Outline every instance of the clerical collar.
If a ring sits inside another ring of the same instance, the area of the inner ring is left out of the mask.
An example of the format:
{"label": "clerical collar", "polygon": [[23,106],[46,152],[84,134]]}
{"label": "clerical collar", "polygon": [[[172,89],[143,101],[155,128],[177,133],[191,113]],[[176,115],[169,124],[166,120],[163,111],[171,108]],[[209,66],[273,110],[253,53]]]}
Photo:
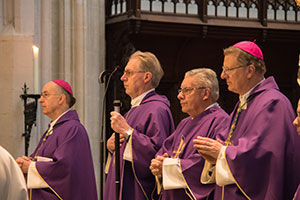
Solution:
{"label": "clerical collar", "polygon": [[[50,126],[48,130],[54,129],[53,128],[53,127],[60,118],[69,111],[71,110],[69,109],[63,113],[57,118],[54,120],[50,122]],[[49,133],[49,135],[50,135],[50,134]]]}
{"label": "clerical collar", "polygon": [[155,90],[155,88],[153,88],[147,91],[135,98],[131,100],[131,106],[134,107],[139,106],[144,97],[150,92],[151,92]]}
{"label": "clerical collar", "polygon": [[217,103],[214,103],[208,106],[205,110],[207,110],[214,106],[218,106],[220,105],[216,102]]}
{"label": "clerical collar", "polygon": [[[219,106],[220,105],[216,102],[217,103],[214,103],[210,105],[207,107],[206,108],[203,112],[215,106]],[[194,118],[195,117],[191,117],[193,121]],[[200,115],[199,113],[198,115]]]}
{"label": "clerical collar", "polygon": [[265,78],[262,80],[253,87],[246,93],[244,95],[240,95],[239,97],[240,105],[246,104],[241,108],[244,110],[248,109],[247,108],[247,103],[246,103],[249,96],[253,89],[258,85],[262,83],[265,79]]}

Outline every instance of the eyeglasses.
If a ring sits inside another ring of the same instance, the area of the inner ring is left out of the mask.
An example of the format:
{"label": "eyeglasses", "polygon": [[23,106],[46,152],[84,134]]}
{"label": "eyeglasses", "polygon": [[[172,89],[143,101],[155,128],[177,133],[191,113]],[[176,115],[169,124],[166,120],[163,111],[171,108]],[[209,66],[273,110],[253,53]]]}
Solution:
{"label": "eyeglasses", "polygon": [[239,66],[231,68],[225,67],[227,66],[222,66],[223,71],[226,73],[228,73],[228,72],[242,67],[247,67],[243,65],[239,65]]}
{"label": "eyeglasses", "polygon": [[136,71],[124,70],[123,74],[127,76],[128,77],[132,76],[134,73],[147,73],[144,71]]}
{"label": "eyeglasses", "polygon": [[183,95],[187,95],[191,94],[192,91],[198,89],[204,89],[207,87],[200,87],[196,88],[180,88],[178,89],[178,93],[179,95],[182,91]]}
{"label": "eyeglasses", "polygon": [[41,97],[47,98],[52,95],[60,96],[59,95],[61,94],[54,94],[44,93],[39,94],[41,95]]}

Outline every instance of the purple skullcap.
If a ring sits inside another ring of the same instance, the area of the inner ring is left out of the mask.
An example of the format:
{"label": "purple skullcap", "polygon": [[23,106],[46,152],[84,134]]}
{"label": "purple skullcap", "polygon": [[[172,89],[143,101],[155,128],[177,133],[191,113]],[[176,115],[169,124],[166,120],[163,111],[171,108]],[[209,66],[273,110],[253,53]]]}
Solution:
{"label": "purple skullcap", "polygon": [[254,42],[248,41],[243,41],[239,42],[233,45],[233,46],[238,48],[258,58],[262,60],[264,60],[263,55],[261,50]]}
{"label": "purple skullcap", "polygon": [[63,88],[73,96],[73,93],[71,87],[69,83],[63,80],[54,80],[51,82],[53,82],[62,87]]}

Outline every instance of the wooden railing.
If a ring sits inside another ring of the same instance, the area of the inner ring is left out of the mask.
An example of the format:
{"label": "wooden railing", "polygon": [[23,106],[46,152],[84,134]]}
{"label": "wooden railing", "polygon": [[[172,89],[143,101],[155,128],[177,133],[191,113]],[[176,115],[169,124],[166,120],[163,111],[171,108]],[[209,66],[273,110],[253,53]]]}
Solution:
{"label": "wooden railing", "polygon": [[140,18],[144,14],[165,15],[191,17],[195,18],[196,16],[202,23],[206,23],[211,19],[231,19],[245,21],[253,21],[260,22],[263,26],[267,26],[268,23],[277,23],[300,24],[300,7],[296,4],[295,0],[106,0],[106,17],[109,19],[119,16],[123,16]]}

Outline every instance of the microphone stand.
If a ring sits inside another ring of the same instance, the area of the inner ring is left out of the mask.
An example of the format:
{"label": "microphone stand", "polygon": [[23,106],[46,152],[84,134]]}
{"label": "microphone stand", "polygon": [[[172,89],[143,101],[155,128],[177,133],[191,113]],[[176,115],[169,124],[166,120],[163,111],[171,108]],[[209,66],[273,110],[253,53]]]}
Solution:
{"label": "microphone stand", "polygon": [[[110,72],[106,70],[100,73],[98,79],[98,83],[101,84],[105,82],[104,80],[105,78],[107,79],[106,83],[105,88],[103,99],[102,118],[101,126],[100,143],[100,199],[102,199],[104,194],[104,180],[105,182],[104,175],[104,169],[105,161],[104,156],[105,152],[104,143],[104,117],[106,101],[106,96],[110,81],[113,75],[119,68],[119,66],[116,66],[112,72]],[[108,75],[108,79],[107,77]]]}

